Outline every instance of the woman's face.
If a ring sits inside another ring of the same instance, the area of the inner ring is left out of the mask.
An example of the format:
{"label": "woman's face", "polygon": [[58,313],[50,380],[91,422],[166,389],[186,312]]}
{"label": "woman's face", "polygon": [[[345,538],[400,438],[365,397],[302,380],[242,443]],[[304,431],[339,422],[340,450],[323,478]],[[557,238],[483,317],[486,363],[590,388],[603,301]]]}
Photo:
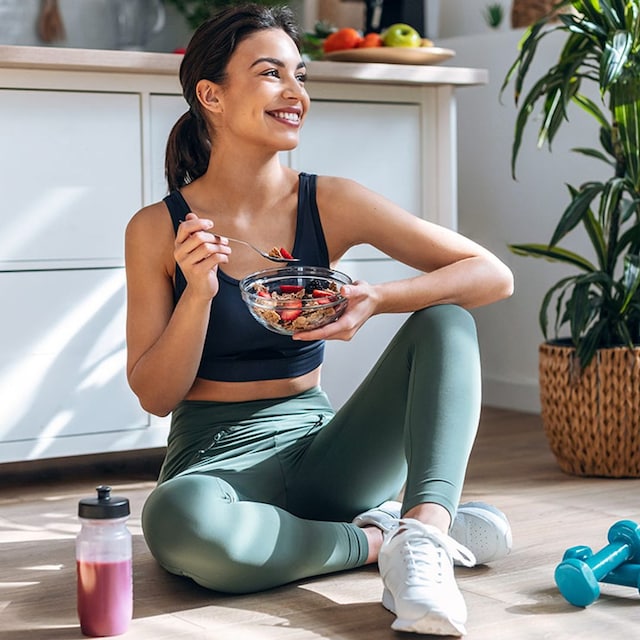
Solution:
{"label": "woman's face", "polygon": [[227,78],[223,86],[219,88],[219,112],[215,121],[216,144],[222,141],[227,133],[231,133],[237,143],[238,136],[247,141],[279,150],[293,149],[298,144],[300,127],[309,108],[310,100],[305,88],[306,70],[295,42],[281,29],[270,29],[257,32],[246,38],[238,45],[227,66]]}

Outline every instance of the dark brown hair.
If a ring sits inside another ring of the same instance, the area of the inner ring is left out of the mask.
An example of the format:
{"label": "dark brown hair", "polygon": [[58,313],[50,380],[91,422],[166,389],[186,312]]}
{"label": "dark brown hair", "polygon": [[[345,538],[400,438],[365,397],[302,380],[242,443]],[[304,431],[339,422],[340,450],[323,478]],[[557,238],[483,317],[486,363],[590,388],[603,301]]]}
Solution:
{"label": "dark brown hair", "polygon": [[203,79],[222,85],[226,79],[227,65],[238,44],[248,36],[258,31],[269,29],[280,29],[289,35],[300,49],[300,33],[293,11],[287,7],[267,7],[263,5],[248,3],[223,9],[198,27],[191,38],[180,67],[179,75],[184,97],[190,109],[179,118],[170,132],[166,148],[165,169],[169,191],[175,190],[203,175],[208,167],[211,144],[206,122],[196,95],[196,84]]}

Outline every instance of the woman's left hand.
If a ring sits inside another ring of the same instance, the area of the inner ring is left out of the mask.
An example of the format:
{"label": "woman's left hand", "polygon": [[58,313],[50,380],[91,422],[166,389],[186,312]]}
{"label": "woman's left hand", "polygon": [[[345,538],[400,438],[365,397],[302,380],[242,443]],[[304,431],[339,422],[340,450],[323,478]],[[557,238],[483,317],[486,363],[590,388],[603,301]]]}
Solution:
{"label": "woman's left hand", "polygon": [[349,341],[369,318],[375,314],[377,300],[374,287],[365,281],[357,280],[351,284],[343,286],[341,290],[342,295],[348,300],[347,308],[341,317],[336,321],[317,329],[298,332],[292,336],[294,340],[306,341],[321,340],[338,340]]}

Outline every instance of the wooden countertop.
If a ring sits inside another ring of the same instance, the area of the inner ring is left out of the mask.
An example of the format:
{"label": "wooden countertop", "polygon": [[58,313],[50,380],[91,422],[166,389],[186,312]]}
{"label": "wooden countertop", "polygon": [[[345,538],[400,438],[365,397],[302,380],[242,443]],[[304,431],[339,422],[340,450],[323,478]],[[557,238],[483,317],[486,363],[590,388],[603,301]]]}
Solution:
{"label": "wooden countertop", "polygon": [[[0,45],[0,68],[79,71],[166,75],[177,76],[182,56],[178,54],[129,51],[5,45]],[[412,65],[311,61],[308,65],[309,79],[328,82],[409,85],[450,85],[459,86],[480,85],[488,83],[488,73],[485,69],[464,68],[442,65]]]}

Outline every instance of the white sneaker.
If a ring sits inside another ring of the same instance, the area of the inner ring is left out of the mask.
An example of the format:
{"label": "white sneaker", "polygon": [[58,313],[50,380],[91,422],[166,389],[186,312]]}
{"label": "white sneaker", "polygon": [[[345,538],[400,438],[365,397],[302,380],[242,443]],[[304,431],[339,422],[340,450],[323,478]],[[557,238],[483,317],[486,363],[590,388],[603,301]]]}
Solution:
{"label": "white sneaker", "polygon": [[477,564],[484,564],[504,557],[510,553],[512,545],[512,534],[509,522],[505,514],[495,507],[483,502],[469,502],[463,504],[459,507],[448,534],[462,545],[470,549],[476,558]]}
{"label": "white sneaker", "polygon": [[[505,514],[494,506],[483,502],[469,502],[460,505],[452,524],[449,533],[452,538],[470,550],[476,558],[477,564],[484,564],[502,558],[509,554],[512,546],[512,534],[510,525]],[[360,514],[354,518],[353,523],[360,527],[369,526],[375,526],[385,532],[397,527],[401,514],[401,503],[396,501],[388,501],[375,508],[371,509]]]}
{"label": "white sneaker", "polygon": [[392,630],[426,634],[461,636],[466,633],[467,607],[455,581],[453,566],[454,559],[467,566],[472,566],[476,561],[470,551],[436,528],[413,519],[404,519],[399,521],[399,526],[386,532],[379,556],[378,562],[384,586],[382,605],[397,616],[391,626]]}

